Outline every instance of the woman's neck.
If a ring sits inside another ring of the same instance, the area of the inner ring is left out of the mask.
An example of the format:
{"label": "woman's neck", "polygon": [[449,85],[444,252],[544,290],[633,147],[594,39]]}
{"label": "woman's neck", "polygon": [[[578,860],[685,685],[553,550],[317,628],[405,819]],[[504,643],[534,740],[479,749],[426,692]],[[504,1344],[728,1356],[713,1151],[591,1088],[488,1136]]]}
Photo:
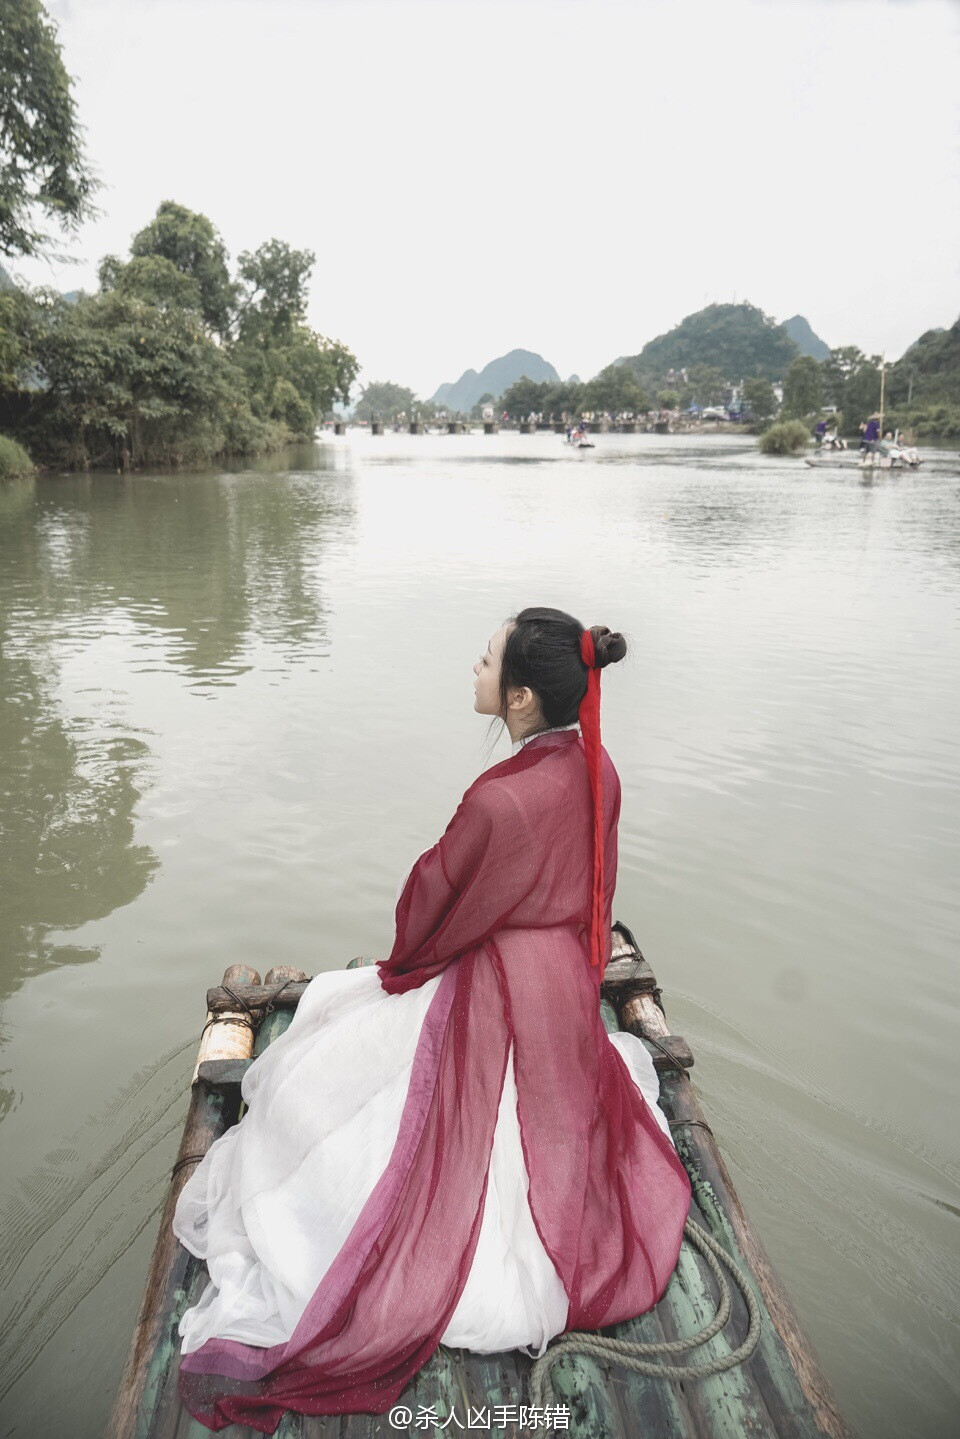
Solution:
{"label": "woman's neck", "polygon": [[574,722],[568,725],[554,726],[519,735],[513,740],[512,749],[515,754],[528,741],[543,735],[574,729],[578,727],[578,722]]}

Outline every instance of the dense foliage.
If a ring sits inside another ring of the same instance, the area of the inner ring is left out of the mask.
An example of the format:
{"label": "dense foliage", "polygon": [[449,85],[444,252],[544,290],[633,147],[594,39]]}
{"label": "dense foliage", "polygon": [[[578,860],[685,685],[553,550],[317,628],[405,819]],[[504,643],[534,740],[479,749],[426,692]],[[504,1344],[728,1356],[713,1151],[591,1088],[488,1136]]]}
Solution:
{"label": "dense foliage", "polygon": [[819,414],[823,401],[821,366],[813,357],[800,355],[791,364],[784,381],[782,413],[783,419],[801,419]]}
{"label": "dense foliage", "polygon": [[49,249],[49,238],[41,223],[52,219],[64,230],[75,229],[92,210],[90,198],[96,184],[84,160],[70,81],[63,64],[53,24],[39,0],[5,0],[0,10],[0,253],[10,256],[32,256]]}
{"label": "dense foliage", "polygon": [[391,382],[369,382],[362,390],[360,397],[354,409],[354,420],[367,422],[377,419],[389,422],[401,413],[410,417],[420,404],[412,390]]}
{"label": "dense foliage", "polygon": [[135,235],[127,261],[108,255],[100,266],[100,291],[71,301],[48,290],[0,292],[0,420],[42,462],[81,467],[197,464],[224,452],[259,453],[296,438],[312,437],[319,421],[337,399],[346,403],[358,369],[356,358],[342,345],[314,333],[304,322],[313,255],[275,240],[240,256],[237,279],[230,280],[223,243],[208,218],[164,201],[150,225]]}
{"label": "dense foliage", "polygon": [[556,409],[558,400],[565,399],[567,390],[573,403],[560,406],[572,412],[576,410],[579,397],[579,408],[589,411],[608,412],[612,414],[627,412],[635,414],[646,410],[649,403],[647,396],[631,372],[620,366],[612,364],[600,371],[598,375],[585,384],[554,387],[558,394],[551,394],[551,406]]}
{"label": "dense foliage", "polygon": [[888,374],[888,391],[893,421],[920,436],[951,438],[960,435],[960,318],[948,329],[925,332],[905,353]]}
{"label": "dense foliage", "polygon": [[842,413],[844,433],[856,434],[860,423],[879,408],[881,397],[881,361],[879,356],[867,356],[854,346],[833,348],[821,368],[824,404],[832,405]]}
{"label": "dense foliage", "polygon": [[515,421],[525,420],[531,413],[558,420],[565,415],[569,417],[606,412],[612,414],[639,414],[647,409],[649,401],[631,373],[620,366],[610,364],[589,382],[559,380],[538,382],[523,377],[508,388],[498,402],[498,408]]}
{"label": "dense foliage", "polygon": [[729,380],[756,377],[779,380],[799,352],[784,328],[751,304],[715,304],[688,316],[669,332],[648,342],[639,354],[622,360],[643,382],[654,385],[676,372],[696,365],[714,368]]}
{"label": "dense foliage", "polygon": [[771,419],[777,413],[778,403],[775,392],[769,381],[757,378],[749,378],[744,381],[743,390],[743,399],[753,420],[760,424]]}

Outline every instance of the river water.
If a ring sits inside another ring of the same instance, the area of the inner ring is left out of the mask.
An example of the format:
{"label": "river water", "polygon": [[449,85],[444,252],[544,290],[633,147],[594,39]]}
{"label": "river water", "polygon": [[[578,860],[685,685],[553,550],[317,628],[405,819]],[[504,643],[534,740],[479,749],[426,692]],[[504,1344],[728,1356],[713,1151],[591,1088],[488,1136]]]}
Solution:
{"label": "river water", "polygon": [[98,1436],[124,1362],[185,1108],[207,989],[231,962],[296,964],[311,974],[390,949],[396,879],[440,835],[470,780],[510,749],[473,710],[472,665],[497,625],[525,604],[552,604],[627,635],[630,659],[604,675],[603,736],[623,783],[616,916],[633,928],[660,981],[671,1027],[693,1046],[697,1087],[743,1200],[812,1338],[847,1416],[865,1439],[943,1439],[960,1428],[960,1182],[957,839],[960,826],[960,477],[943,470],[869,476],[764,458],[739,439],[601,435],[594,451],[570,452],[556,436],[351,436],[252,467],[199,475],[49,477],[0,487],[3,833],[0,1248],[3,1435]]}

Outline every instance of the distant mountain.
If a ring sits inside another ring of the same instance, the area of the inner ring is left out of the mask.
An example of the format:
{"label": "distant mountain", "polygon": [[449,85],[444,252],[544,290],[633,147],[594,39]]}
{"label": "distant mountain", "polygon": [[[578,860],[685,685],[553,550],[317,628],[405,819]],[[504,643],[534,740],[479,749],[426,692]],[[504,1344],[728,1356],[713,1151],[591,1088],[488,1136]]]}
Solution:
{"label": "distant mountain", "polygon": [[478,373],[472,369],[465,370],[458,381],[441,384],[432,398],[434,403],[444,405],[453,412],[467,412],[487,393],[499,398],[509,386],[522,377],[538,382],[545,381],[558,382],[560,377],[554,367],[538,354],[521,349],[517,349],[490,362]]}
{"label": "distant mountain", "polygon": [[801,355],[810,356],[819,361],[827,359],[830,353],[830,349],[826,344],[812,329],[806,318],[800,315],[795,315],[784,322],[784,328],[797,347]]}
{"label": "distant mountain", "polygon": [[578,374],[573,374],[567,379],[566,383],[569,385],[580,384],[582,382]]}
{"label": "distant mountain", "polygon": [[616,363],[628,365],[640,378],[655,382],[664,378],[670,370],[686,369],[696,365],[716,367],[728,381],[757,376],[775,381],[782,378],[799,349],[782,324],[778,324],[754,305],[745,304],[715,304],[686,317],[670,331],[648,342],[637,355],[622,358]]}
{"label": "distant mountain", "polygon": [[[5,269],[0,264],[0,291],[20,288]],[[69,303],[76,303],[84,292],[78,290],[63,293],[63,299]]]}

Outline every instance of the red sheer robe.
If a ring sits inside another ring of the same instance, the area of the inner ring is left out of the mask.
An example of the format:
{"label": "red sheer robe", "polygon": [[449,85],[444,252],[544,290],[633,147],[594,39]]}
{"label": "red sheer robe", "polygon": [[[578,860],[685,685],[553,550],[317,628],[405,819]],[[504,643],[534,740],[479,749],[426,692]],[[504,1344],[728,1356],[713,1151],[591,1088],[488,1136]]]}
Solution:
{"label": "red sheer robe", "polygon": [[[604,1029],[599,1012],[599,968],[589,965],[592,804],[582,741],[575,730],[540,735],[471,784],[441,839],[416,862],[400,895],[392,954],[378,965],[383,990],[396,994],[442,976],[422,1029],[397,1143],[389,1165],[287,1343],[265,1348],[214,1338],[181,1360],[181,1393],[185,1406],[210,1429],[235,1421],[272,1434],[285,1408],[309,1414],[386,1411],[438,1345],[467,1280],[479,1233],[496,1119],[511,1042],[530,1209],[536,1229],[569,1298],[567,1330],[594,1330],[643,1313],[658,1302],[676,1265],[691,1194],[686,1172]],[[616,871],[620,784],[606,751],[602,751],[607,954]]]}

